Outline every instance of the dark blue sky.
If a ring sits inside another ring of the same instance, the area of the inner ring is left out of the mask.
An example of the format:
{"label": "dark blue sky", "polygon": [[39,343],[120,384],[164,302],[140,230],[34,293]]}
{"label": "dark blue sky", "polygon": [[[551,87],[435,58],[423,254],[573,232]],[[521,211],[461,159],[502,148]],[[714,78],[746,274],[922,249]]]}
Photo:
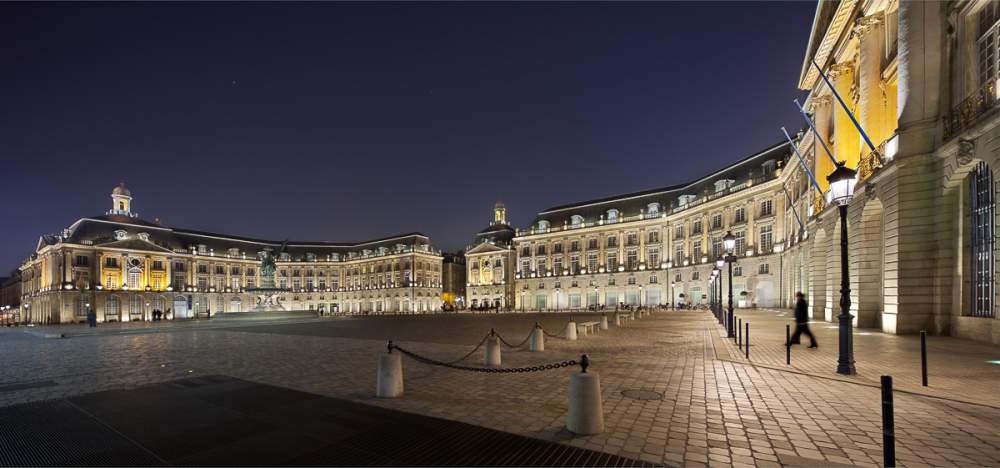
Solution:
{"label": "dark blue sky", "polygon": [[460,249],[490,220],[493,202],[505,200],[514,225],[525,226],[536,212],[553,205],[672,184],[694,178],[780,140],[779,126],[802,126],[792,102],[815,6],[812,2],[749,3],[370,4],[0,4],[0,165],[3,169],[0,241],[0,272],[14,267],[31,252],[39,234],[56,232],[82,216],[101,214],[110,207],[109,191],[123,179],[135,195],[134,209],[147,219],[159,217],[168,225],[266,238],[351,241],[411,231],[424,231],[439,248]]}

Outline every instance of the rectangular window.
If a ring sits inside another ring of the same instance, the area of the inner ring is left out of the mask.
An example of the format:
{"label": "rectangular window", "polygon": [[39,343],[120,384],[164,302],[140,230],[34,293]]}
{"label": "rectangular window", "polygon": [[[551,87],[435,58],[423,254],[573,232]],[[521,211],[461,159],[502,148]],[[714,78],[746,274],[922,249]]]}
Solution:
{"label": "rectangular window", "polygon": [[733,265],[733,276],[736,277],[742,276],[742,266],[738,265]]}
{"label": "rectangular window", "polygon": [[197,268],[197,272],[201,274],[206,274],[208,273],[208,269],[207,265],[198,265]]}
{"label": "rectangular window", "polygon": [[206,291],[208,288],[208,282],[207,278],[203,277],[199,277],[197,281],[197,287],[198,287],[200,291]]}
{"label": "rectangular window", "polygon": [[746,211],[744,207],[739,207],[734,210],[734,224],[737,224],[746,222]]}
{"label": "rectangular window", "polygon": [[692,241],[692,260],[695,262],[699,262],[703,256],[701,241]]}
{"label": "rectangular window", "polygon": [[540,245],[536,246],[536,255],[539,256],[546,255],[546,246],[543,244],[544,245]]}
{"label": "rectangular window", "polygon": [[693,222],[692,227],[692,234],[698,234],[702,232],[702,224],[701,220],[697,220]]}
{"label": "rectangular window", "polygon": [[526,275],[530,273],[530,260],[524,259],[526,260],[522,260],[521,267],[521,271],[523,275]]}
{"label": "rectangular window", "polygon": [[638,244],[638,237],[636,233],[632,232],[629,232],[626,237],[627,241],[626,245],[633,246]]}
{"label": "rectangular window", "polygon": [[721,237],[716,237],[712,239],[711,255],[711,259],[716,259],[722,255],[723,251],[723,243]]}
{"label": "rectangular window", "polygon": [[598,249],[598,239],[596,238],[592,238],[588,240],[588,249],[592,250],[597,249]]}
{"label": "rectangular window", "polygon": [[998,61],[998,48],[1000,48],[1000,40],[998,40],[998,20],[1000,20],[1000,12],[998,12],[998,2],[987,2],[978,14],[979,37],[977,41],[979,73],[979,85],[983,86],[997,79]]}
{"label": "rectangular window", "polygon": [[75,266],[88,266],[89,264],[89,259],[87,256],[83,255],[77,255],[76,258],[75,262]]}
{"label": "rectangular window", "polygon": [[118,261],[117,257],[106,257],[105,260],[105,267],[118,267]]}
{"label": "rectangular window", "polygon": [[760,207],[760,216],[762,217],[769,216],[773,214],[773,207],[772,200],[768,199],[761,202]]}
{"label": "rectangular window", "polygon": [[579,248],[580,246],[579,241],[571,241],[570,246],[570,251],[572,252],[576,252],[580,250]]}
{"label": "rectangular window", "polygon": [[679,225],[675,227],[675,233],[674,238],[676,239],[680,239],[684,238],[684,227],[683,225]]}
{"label": "rectangular window", "polygon": [[578,274],[580,270],[580,259],[579,255],[575,255],[571,257],[571,263],[570,268],[571,274]]}
{"label": "rectangular window", "polygon": [[617,236],[613,235],[607,237],[607,247],[616,247],[618,244],[618,240]]}
{"label": "rectangular window", "polygon": [[629,249],[627,252],[627,262],[626,266],[628,270],[633,271],[638,268],[638,253],[636,249]]}
{"label": "rectangular window", "polygon": [[618,264],[617,263],[617,253],[613,252],[608,252],[606,259],[606,265],[607,271],[617,271]]}
{"label": "rectangular window", "polygon": [[217,265],[214,270],[216,275],[223,275],[225,274],[225,270],[223,266],[219,265]]}
{"label": "rectangular window", "polygon": [[656,275],[651,275],[649,278],[649,282],[650,284],[654,284],[658,283],[658,279]]}
{"label": "rectangular window", "polygon": [[527,257],[531,255],[530,247],[526,247],[528,246],[521,248],[521,256],[523,257]]}
{"label": "rectangular window", "polygon": [[660,264],[659,252],[659,248],[652,247],[647,249],[647,263],[648,267],[655,268],[659,266]]}
{"label": "rectangular window", "polygon": [[722,227],[722,215],[720,214],[713,214],[711,223],[713,229],[718,229]]}
{"label": "rectangular window", "polygon": [[553,253],[556,254],[561,254],[563,251],[563,245],[560,241],[560,243],[555,243],[553,246]]}
{"label": "rectangular window", "polygon": [[652,244],[653,243],[659,243],[660,241],[659,231],[651,231],[648,233],[648,237],[647,242]]}
{"label": "rectangular window", "polygon": [[700,276],[699,272],[697,271],[692,272],[691,280],[693,281],[695,281],[699,280]]}
{"label": "rectangular window", "polygon": [[587,268],[588,272],[592,273],[596,273],[598,270],[598,258],[596,253],[588,253],[587,262]]}
{"label": "rectangular window", "polygon": [[769,225],[760,227],[759,243],[760,247],[760,253],[770,253],[773,249],[773,241],[772,226]]}
{"label": "rectangular window", "polygon": [[684,248],[683,244],[675,244],[675,249],[673,261],[677,264],[676,266],[680,266],[680,262],[682,262],[684,258]]}
{"label": "rectangular window", "polygon": [[744,254],[746,250],[746,235],[745,231],[739,231],[734,233],[735,241],[735,250],[734,254],[740,256]]}
{"label": "rectangular window", "polygon": [[769,274],[769,264],[767,263],[763,263],[759,265],[759,274]]}
{"label": "rectangular window", "polygon": [[553,259],[553,269],[555,274],[562,274],[564,270],[563,271],[562,258],[558,257]]}
{"label": "rectangular window", "polygon": [[158,271],[163,271],[164,269],[164,265],[163,261],[162,261],[156,260],[158,261],[153,261],[152,268],[153,270]]}
{"label": "rectangular window", "polygon": [[546,272],[546,260],[544,259],[538,259],[536,262],[536,270],[538,274],[542,274]]}

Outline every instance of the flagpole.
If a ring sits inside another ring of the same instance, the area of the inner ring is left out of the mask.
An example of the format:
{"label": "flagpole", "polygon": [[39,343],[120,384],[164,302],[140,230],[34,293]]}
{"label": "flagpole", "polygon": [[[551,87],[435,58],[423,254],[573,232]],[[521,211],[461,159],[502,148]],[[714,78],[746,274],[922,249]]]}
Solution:
{"label": "flagpole", "polygon": [[813,58],[812,63],[819,73],[823,80],[828,86],[831,89],[832,93],[840,104],[860,133],[872,151],[876,150],[874,145],[853,114],[848,108],[843,100],[832,84]]}
{"label": "flagpole", "polygon": [[784,127],[781,127],[781,131],[783,132],[791,147],[795,153],[801,165],[809,177],[819,195],[823,197],[823,192],[810,169],[807,166],[804,159],[800,153]]}
{"label": "flagpole", "polygon": [[838,162],[833,155],[831,151],[826,144],[824,140],[819,134],[814,124],[803,107],[799,103],[797,99],[793,99],[793,101],[799,109],[805,120],[812,130],[815,138],[820,142],[826,153],[834,164],[836,166]]}
{"label": "flagpole", "polygon": [[798,214],[793,202],[787,190],[786,186],[782,183],[782,188],[785,195],[786,195],[786,199],[789,204],[792,208],[793,213],[800,227],[800,230],[805,230],[804,224],[802,223],[801,219]]}

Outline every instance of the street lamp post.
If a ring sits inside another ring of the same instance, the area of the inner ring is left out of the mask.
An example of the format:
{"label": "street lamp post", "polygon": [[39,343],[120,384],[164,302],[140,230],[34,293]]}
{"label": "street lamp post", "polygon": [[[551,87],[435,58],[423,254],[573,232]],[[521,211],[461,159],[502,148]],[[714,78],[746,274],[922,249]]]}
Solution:
{"label": "street lamp post", "polygon": [[675,284],[672,280],[670,283],[670,309],[673,310],[675,309],[675,305],[674,290]]}
{"label": "street lamp post", "polygon": [[717,261],[717,266],[721,268],[723,264],[728,263],[728,307],[727,330],[727,337],[735,338],[735,320],[733,308],[733,293],[732,270],[732,264],[736,261],[735,250],[736,237],[729,230],[723,238],[723,243],[728,255],[721,257]]}
{"label": "street lamp post", "polygon": [[638,302],[639,310],[643,309],[642,308],[642,291],[643,287],[642,285],[638,285]]}
{"label": "street lamp post", "polygon": [[827,178],[830,185],[831,200],[838,205],[841,228],[841,237],[840,241],[841,253],[841,296],[840,300],[841,312],[838,317],[839,323],[839,352],[837,370],[839,374],[851,375],[856,373],[853,351],[853,336],[852,323],[853,317],[849,312],[851,303],[850,298],[849,278],[847,212],[848,206],[853,197],[856,180],[856,171],[848,168],[844,162],[840,162],[835,169]]}

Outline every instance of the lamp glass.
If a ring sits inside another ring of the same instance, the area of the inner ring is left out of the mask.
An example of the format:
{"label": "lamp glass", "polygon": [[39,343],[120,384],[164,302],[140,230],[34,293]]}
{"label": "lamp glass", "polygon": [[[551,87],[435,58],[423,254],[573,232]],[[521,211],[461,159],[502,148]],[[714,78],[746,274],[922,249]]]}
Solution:
{"label": "lamp glass", "polygon": [[734,236],[730,230],[723,238],[724,247],[727,251],[731,252],[735,249],[736,239],[735,234]]}
{"label": "lamp glass", "polygon": [[856,171],[846,167],[845,163],[840,163],[832,173],[827,178],[830,185],[830,190],[829,195],[831,201],[839,205],[845,205],[849,203],[853,197],[856,183],[857,182]]}

